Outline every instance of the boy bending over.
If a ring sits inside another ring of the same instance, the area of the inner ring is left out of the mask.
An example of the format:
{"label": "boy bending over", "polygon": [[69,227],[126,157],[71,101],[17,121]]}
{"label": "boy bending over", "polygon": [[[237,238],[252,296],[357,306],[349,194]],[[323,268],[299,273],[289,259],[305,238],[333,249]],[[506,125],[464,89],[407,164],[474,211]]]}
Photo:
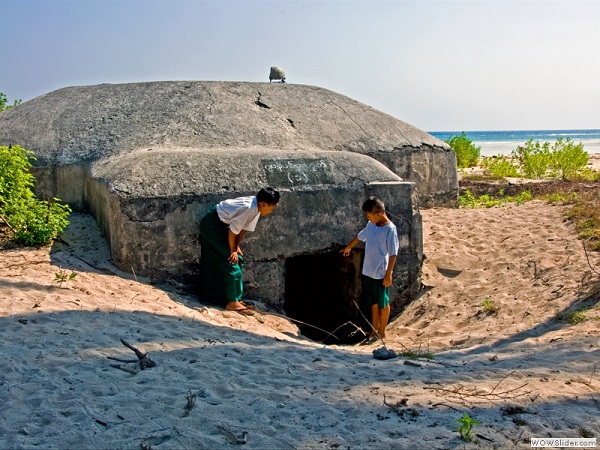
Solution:
{"label": "boy bending over", "polygon": [[201,300],[211,303],[221,304],[228,310],[236,311],[248,315],[252,315],[249,305],[242,302],[243,288],[242,277],[243,253],[240,247],[240,242],[247,231],[254,231],[260,216],[266,216],[272,213],[278,204],[280,197],[280,192],[268,187],[260,190],[256,196],[240,197],[223,201],[210,209],[201,220],[200,227],[201,258],[200,263],[200,290]]}

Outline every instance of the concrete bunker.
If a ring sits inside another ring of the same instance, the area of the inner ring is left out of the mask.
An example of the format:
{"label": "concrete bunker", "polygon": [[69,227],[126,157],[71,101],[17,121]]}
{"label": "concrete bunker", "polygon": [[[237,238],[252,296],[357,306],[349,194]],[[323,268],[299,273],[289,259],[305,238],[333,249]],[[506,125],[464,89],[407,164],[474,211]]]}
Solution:
{"label": "concrete bunker", "polygon": [[[254,194],[263,186],[268,185],[282,191],[282,199],[276,212],[259,223],[255,232],[246,234],[243,244],[247,257],[244,272],[246,298],[260,300],[278,309],[283,309],[287,290],[286,273],[289,261],[302,255],[320,254],[348,242],[366,221],[360,207],[366,196],[377,195],[386,199],[391,211],[397,211],[413,224],[407,227],[400,224],[403,268],[399,265],[398,278],[406,288],[405,301],[413,294],[415,286],[409,287],[408,277],[416,282],[420,273],[420,215],[416,212],[414,184],[403,182],[383,165],[369,157],[355,153],[318,151],[295,153],[268,150],[242,151],[201,151],[193,149],[152,149],[105,161],[92,170],[93,180],[111,180],[108,184],[96,181],[88,190],[91,207],[109,237],[113,259],[119,267],[134,267],[137,273],[149,275],[158,280],[174,280],[193,290],[195,285],[200,254],[198,224],[205,211],[224,198]],[[173,181],[183,173],[190,184],[183,193],[180,184]],[[228,185],[223,187],[223,179],[228,180]]]}
{"label": "concrete bunker", "polygon": [[[339,281],[330,289],[337,289],[327,315],[329,323],[335,323],[338,315],[360,325],[360,315],[349,299],[359,299],[359,284],[352,279],[360,274],[360,259],[348,266],[337,253],[366,222],[361,207],[363,200],[372,194],[384,198],[391,215],[403,219],[395,221],[400,239],[400,247],[391,299],[394,312],[414,298],[420,286],[419,280],[422,260],[421,225],[414,184],[402,181],[378,161],[361,154],[345,152],[306,151],[297,153],[269,150],[203,150],[180,148],[152,148],[100,160],[88,168],[48,171],[38,187],[69,196],[70,203],[81,205],[94,216],[108,238],[113,262],[122,269],[146,276],[158,282],[175,282],[190,292],[195,292],[200,256],[198,224],[204,213],[221,199],[254,194],[263,186],[270,185],[282,192],[282,199],[276,212],[259,223],[255,232],[245,235],[243,247],[247,255],[244,276],[246,298],[259,300],[276,309],[285,311],[299,320],[312,305],[301,302],[306,293],[296,294],[304,272],[316,274],[313,267],[331,267],[329,274],[339,270],[343,283]],[[80,199],[74,198],[73,187],[66,174],[81,176]],[[341,330],[337,335],[346,339]]]}
{"label": "concrete bunker", "polygon": [[[243,278],[248,299],[259,299],[275,309],[285,310],[289,285],[293,285],[297,266],[308,256],[308,266],[317,265],[334,247],[346,244],[366,221],[360,207],[365,198],[374,194],[384,199],[398,229],[401,244],[391,294],[392,314],[397,313],[419,290],[422,259],[422,227],[418,207],[424,200],[454,203],[457,192],[454,154],[446,144],[418,129],[339,94],[319,88],[290,84],[203,82],[157,82],[65,88],[28,101],[0,115],[0,145],[14,143],[35,152],[36,193],[41,197],[59,197],[80,211],[92,214],[108,239],[114,264],[126,271],[149,277],[156,282],[174,282],[191,291],[197,278],[200,253],[198,223],[205,212],[218,201],[242,195],[252,195],[267,184],[283,192],[282,201],[276,213],[259,222],[256,232],[245,236],[243,246],[248,256]],[[337,290],[350,289],[350,284],[337,284]],[[291,309],[297,306],[292,293]]]}

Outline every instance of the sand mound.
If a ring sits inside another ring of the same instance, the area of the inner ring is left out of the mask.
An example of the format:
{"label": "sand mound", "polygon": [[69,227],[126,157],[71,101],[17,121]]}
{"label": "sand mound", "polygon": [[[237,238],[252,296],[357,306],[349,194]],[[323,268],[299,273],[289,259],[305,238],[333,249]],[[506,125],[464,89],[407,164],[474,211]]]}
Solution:
{"label": "sand mound", "polygon": [[[563,208],[532,201],[524,206],[477,210],[436,209],[423,211],[426,260],[422,279],[428,290],[390,324],[387,346],[399,353],[408,350],[433,352],[434,360],[373,359],[375,347],[324,346],[301,337],[295,325],[284,318],[265,312],[248,317],[201,304],[172,288],[161,287],[112,266],[106,243],[91,217],[76,214],[61,240],[52,247],[0,251],[0,335],[3,343],[0,388],[0,448],[226,448],[245,443],[244,448],[453,448],[464,445],[455,429],[464,411],[481,422],[475,429],[475,442],[465,448],[530,448],[529,437],[579,437],[587,432],[600,436],[599,402],[600,378],[598,316],[599,254],[587,256],[571,228],[562,221]],[[137,360],[136,355],[121,343],[121,338],[148,355],[157,366],[139,371],[139,364],[118,362],[107,357]],[[585,320],[576,324],[554,319],[575,309],[585,309]],[[55,273],[77,273],[75,280],[58,285]]]}

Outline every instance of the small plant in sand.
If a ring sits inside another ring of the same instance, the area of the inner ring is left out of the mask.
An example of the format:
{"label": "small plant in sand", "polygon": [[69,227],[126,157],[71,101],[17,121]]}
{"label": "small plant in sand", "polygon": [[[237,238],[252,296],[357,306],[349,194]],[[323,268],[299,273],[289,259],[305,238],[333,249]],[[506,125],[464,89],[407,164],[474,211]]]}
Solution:
{"label": "small plant in sand", "polygon": [[187,402],[184,408],[184,412],[182,417],[186,417],[188,416],[195,405],[197,397],[197,394],[195,393],[191,390],[189,390],[186,397]]}
{"label": "small plant in sand", "polygon": [[488,298],[486,298],[483,302],[484,311],[489,314],[497,313],[498,312],[500,308],[498,306],[494,305],[492,301]]}
{"label": "small plant in sand", "polygon": [[69,282],[77,282],[76,278],[77,274],[76,272],[72,272],[68,275],[67,272],[61,268],[59,268],[59,272],[55,273],[55,277],[54,281],[59,284],[59,287],[62,287],[62,284]]}
{"label": "small plant in sand", "polygon": [[472,431],[474,425],[480,424],[480,422],[470,417],[468,413],[464,413],[462,417],[456,421],[461,425],[456,429],[460,434],[460,438],[465,441],[469,442],[473,440],[473,429]]}
{"label": "small plant in sand", "polygon": [[467,189],[464,194],[460,195],[459,199],[459,203],[460,207],[469,208],[475,208],[476,206],[476,198],[471,191]]}
{"label": "small plant in sand", "polygon": [[557,315],[556,320],[563,322],[567,322],[573,324],[577,324],[582,322],[586,319],[585,311],[581,309],[577,309],[579,310],[574,310],[570,311]]}
{"label": "small plant in sand", "polygon": [[567,193],[561,191],[555,192],[542,196],[542,199],[550,203],[566,203],[574,200],[578,196],[577,192]]}
{"label": "small plant in sand", "polygon": [[585,240],[589,244],[588,248],[593,250],[600,251],[600,197],[597,192],[583,192],[579,195],[572,198],[567,202],[571,207],[566,214],[566,218],[570,221],[574,223],[580,239]]}
{"label": "small plant in sand", "polygon": [[399,353],[399,357],[410,359],[417,359],[421,358],[433,360],[434,358],[434,354],[430,352],[409,350]]}
{"label": "small plant in sand", "polygon": [[581,437],[586,438],[593,438],[594,436],[594,434],[589,430],[585,428],[580,426],[579,428],[578,426],[578,432]]}
{"label": "small plant in sand", "polygon": [[526,190],[522,192],[516,197],[508,196],[504,196],[504,190],[500,189],[497,197],[488,194],[484,194],[478,197],[475,196],[471,191],[467,190],[459,198],[459,203],[460,207],[473,209],[476,208],[490,208],[500,206],[511,203],[516,203],[517,205],[521,205],[528,201],[532,200],[533,198],[532,194]]}
{"label": "small plant in sand", "polygon": [[[524,190],[526,191],[521,192],[518,196],[514,198],[515,203],[518,205],[523,205],[526,201],[530,201],[533,200],[533,196],[528,190]],[[511,197],[506,197],[509,198]]]}

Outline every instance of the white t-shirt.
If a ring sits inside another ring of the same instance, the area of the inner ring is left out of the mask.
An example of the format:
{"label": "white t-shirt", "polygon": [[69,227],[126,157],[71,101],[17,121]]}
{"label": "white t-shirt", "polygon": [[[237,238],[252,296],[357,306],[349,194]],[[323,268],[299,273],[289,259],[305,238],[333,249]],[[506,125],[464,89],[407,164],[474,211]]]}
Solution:
{"label": "white t-shirt", "polygon": [[260,215],[258,208],[257,200],[255,196],[249,197],[241,197],[225,200],[219,203],[216,208],[219,217],[221,221],[229,225],[230,229],[234,234],[238,235],[242,229],[250,232],[254,231]]}
{"label": "white t-shirt", "polygon": [[365,254],[362,273],[374,279],[383,279],[387,269],[390,255],[397,255],[399,244],[396,227],[392,222],[380,227],[369,221],[364,229],[359,232],[357,236],[359,240],[365,242]]}

